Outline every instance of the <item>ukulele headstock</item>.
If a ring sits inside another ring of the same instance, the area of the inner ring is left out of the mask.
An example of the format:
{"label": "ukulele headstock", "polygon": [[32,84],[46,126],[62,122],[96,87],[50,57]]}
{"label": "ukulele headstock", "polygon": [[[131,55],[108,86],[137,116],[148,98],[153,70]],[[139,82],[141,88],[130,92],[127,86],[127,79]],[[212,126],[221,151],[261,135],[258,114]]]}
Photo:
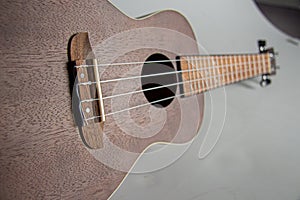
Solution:
{"label": "ukulele headstock", "polygon": [[262,74],[262,78],[260,82],[260,85],[263,87],[265,87],[271,84],[271,79],[268,77],[271,75],[275,75],[276,73],[276,69],[280,68],[276,66],[276,61],[275,56],[279,54],[275,52],[274,53],[274,48],[266,48],[266,41],[264,40],[259,40],[258,43],[259,53],[264,54],[268,54],[268,57],[270,65],[270,72],[265,74]]}

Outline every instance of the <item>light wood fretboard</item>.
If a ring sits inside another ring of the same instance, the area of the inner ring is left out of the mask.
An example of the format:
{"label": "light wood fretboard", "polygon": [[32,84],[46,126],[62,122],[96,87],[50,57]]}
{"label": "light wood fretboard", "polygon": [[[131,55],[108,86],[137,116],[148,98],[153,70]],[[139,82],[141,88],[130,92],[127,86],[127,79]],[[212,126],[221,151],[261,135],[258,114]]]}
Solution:
{"label": "light wood fretboard", "polygon": [[262,53],[258,54],[250,54],[228,55],[204,56],[179,56],[179,67],[181,71],[181,76],[178,78],[181,78],[181,93],[185,96],[189,96],[200,93],[219,87],[229,84],[255,77],[260,75],[267,74],[271,74],[271,54],[267,53]]}

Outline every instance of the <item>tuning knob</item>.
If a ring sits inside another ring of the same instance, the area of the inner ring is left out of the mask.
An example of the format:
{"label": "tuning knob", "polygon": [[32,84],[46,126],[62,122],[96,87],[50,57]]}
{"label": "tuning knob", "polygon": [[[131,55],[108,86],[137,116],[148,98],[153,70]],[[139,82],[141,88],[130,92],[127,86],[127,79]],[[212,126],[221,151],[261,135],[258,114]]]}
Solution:
{"label": "tuning knob", "polygon": [[269,85],[270,83],[271,85],[271,81],[268,76],[269,75],[262,75],[262,80],[260,82],[261,87],[265,87]]}
{"label": "tuning knob", "polygon": [[266,41],[264,40],[259,40],[258,42],[259,52],[262,53],[266,51]]}

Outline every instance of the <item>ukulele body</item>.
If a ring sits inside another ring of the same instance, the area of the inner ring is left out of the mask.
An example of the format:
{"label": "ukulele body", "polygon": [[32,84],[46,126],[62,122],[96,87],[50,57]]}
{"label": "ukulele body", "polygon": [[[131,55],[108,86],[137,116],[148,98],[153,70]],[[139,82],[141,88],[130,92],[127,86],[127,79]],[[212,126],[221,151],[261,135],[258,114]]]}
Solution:
{"label": "ukulele body", "polygon": [[[42,1],[30,0],[25,3],[21,1],[3,2],[0,9],[1,17],[1,71],[0,80],[1,96],[0,157],[0,199],[59,199],[63,198],[80,199],[107,199],[117,188],[140,155],[151,144],[161,142],[184,143],[189,141],[196,135],[201,124],[203,113],[203,94],[185,98],[180,97],[180,88],[176,85],[174,98],[167,106],[151,105],[143,92],[128,96],[124,95],[121,99],[113,98],[106,101],[105,113],[110,113],[143,104],[149,105],[114,115],[109,115],[104,123],[102,147],[97,149],[91,149],[84,142],[74,118],[72,105],[73,89],[72,79],[70,75],[73,69],[68,65],[72,59],[70,49],[71,36],[80,32],[88,32],[90,45],[96,58],[102,59],[103,63],[120,63],[143,62],[153,55],[162,55],[171,60],[173,70],[177,70],[175,59],[178,54],[198,54],[198,47],[192,29],[184,17],[175,11],[165,11],[154,14],[143,19],[135,20],[126,16],[106,1]],[[100,80],[107,80],[141,75],[144,69],[142,65],[122,65],[100,69]],[[102,84],[103,96],[110,96],[143,89],[141,79],[137,79],[132,82],[117,81],[109,84]],[[116,153],[113,146],[129,154]],[[140,44],[141,40],[146,42],[147,47]]]}

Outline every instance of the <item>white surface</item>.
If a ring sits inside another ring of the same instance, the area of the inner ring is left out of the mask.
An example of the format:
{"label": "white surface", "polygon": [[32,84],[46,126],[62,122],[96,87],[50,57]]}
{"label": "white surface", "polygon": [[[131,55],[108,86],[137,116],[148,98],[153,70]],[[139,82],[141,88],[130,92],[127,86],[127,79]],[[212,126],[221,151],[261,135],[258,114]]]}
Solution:
{"label": "white surface", "polygon": [[[257,52],[257,39],[264,39],[280,53],[277,62],[281,68],[273,79],[272,85],[267,88],[261,88],[256,80],[250,80],[243,83],[226,87],[226,107],[227,111],[225,125],[220,139],[210,155],[203,159],[199,159],[199,151],[203,138],[202,132],[213,132],[216,125],[208,129],[210,118],[210,109],[206,109],[204,123],[199,136],[181,158],[168,167],[152,173],[136,174],[130,174],[125,180],[117,192],[112,196],[112,200],[153,199],[162,199],[187,200],[198,199],[205,200],[228,199],[251,200],[255,199],[264,200],[300,200],[300,131],[299,127],[300,95],[299,87],[300,83],[300,68],[299,63],[300,51],[299,42],[277,31],[261,14],[252,1],[226,0],[201,1],[197,0],[184,1],[130,0],[125,1],[113,0],[114,5],[130,16],[135,17],[159,10],[170,8],[177,10],[187,17],[195,31],[199,42],[210,53]],[[219,89],[212,92],[214,113],[213,122],[217,123],[221,121],[223,111],[219,112],[215,110],[224,109],[224,89]],[[135,168],[141,169],[149,164],[149,160],[142,158],[138,162]],[[207,103],[211,100],[208,94],[206,96]],[[288,42],[292,39],[294,43]]]}

